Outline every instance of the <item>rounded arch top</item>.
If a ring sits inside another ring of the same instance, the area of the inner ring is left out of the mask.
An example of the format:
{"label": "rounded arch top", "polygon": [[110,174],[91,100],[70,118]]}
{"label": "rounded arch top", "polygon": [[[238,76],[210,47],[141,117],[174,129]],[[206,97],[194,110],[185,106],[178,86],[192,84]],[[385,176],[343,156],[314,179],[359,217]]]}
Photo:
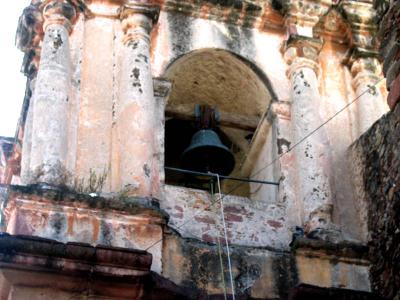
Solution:
{"label": "rounded arch top", "polygon": [[217,107],[222,112],[249,118],[258,119],[264,114],[272,99],[276,98],[268,78],[262,70],[251,61],[238,54],[228,50],[217,48],[204,48],[191,51],[181,55],[176,58],[167,65],[162,76],[172,82],[173,86],[167,106],[194,106],[196,104],[205,104]]}

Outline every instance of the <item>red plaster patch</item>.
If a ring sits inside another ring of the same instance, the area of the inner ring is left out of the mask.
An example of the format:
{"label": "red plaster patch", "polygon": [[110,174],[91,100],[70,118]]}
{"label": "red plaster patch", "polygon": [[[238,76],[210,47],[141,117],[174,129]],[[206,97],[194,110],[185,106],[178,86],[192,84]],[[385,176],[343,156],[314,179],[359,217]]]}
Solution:
{"label": "red plaster patch", "polygon": [[224,207],[224,211],[228,213],[244,213],[245,211],[244,209],[240,207],[232,206],[227,205],[227,206]]}
{"label": "red plaster patch", "polygon": [[174,207],[177,211],[182,212],[183,212],[183,208],[181,206],[175,205],[175,207]]}
{"label": "red plaster patch", "polygon": [[202,216],[204,217],[197,216],[196,215],[194,219],[199,222],[207,224],[215,224],[215,220],[208,216]]}
{"label": "red plaster patch", "polygon": [[279,222],[274,220],[269,220],[267,221],[268,225],[270,225],[272,227],[278,229],[276,228],[280,228],[283,227],[282,223]]}
{"label": "red plaster patch", "polygon": [[392,84],[391,89],[388,96],[388,100],[387,101],[390,108],[393,111],[396,105],[396,104],[400,102],[400,73]]}
{"label": "red plaster patch", "polygon": [[182,219],[183,217],[183,213],[174,213],[176,214],[171,214],[172,217]]}
{"label": "red plaster patch", "polygon": [[73,235],[73,230],[74,216],[72,215],[68,215],[67,222],[67,234],[69,235]]}
{"label": "red plaster patch", "polygon": [[100,222],[95,218],[92,219],[93,233],[92,238],[92,242],[96,242],[98,240],[100,229]]}
{"label": "red plaster patch", "polygon": [[202,240],[206,242],[214,242],[214,238],[208,234],[207,235],[206,233],[202,235]]}
{"label": "red plaster patch", "polygon": [[226,220],[230,222],[241,222],[243,221],[243,217],[239,215],[231,214],[226,214]]}

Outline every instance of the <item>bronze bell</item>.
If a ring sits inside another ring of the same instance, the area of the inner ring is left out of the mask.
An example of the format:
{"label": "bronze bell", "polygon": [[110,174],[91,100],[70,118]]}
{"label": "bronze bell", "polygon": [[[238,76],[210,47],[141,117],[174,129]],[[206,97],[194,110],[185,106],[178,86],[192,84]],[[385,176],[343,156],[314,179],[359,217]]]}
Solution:
{"label": "bronze bell", "polygon": [[228,175],[233,171],[235,164],[234,154],[224,145],[222,143],[217,133],[211,129],[201,129],[194,134],[191,140],[189,147],[182,153],[182,164],[184,168],[189,170],[207,173],[208,172],[216,173],[222,175]]}

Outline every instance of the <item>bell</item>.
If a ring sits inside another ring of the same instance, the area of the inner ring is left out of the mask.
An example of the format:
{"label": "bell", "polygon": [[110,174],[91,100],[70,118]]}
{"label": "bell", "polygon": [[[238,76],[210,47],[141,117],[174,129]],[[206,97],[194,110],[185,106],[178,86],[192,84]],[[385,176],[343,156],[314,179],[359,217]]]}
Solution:
{"label": "bell", "polygon": [[222,175],[228,175],[233,171],[235,164],[234,154],[224,145],[222,143],[217,133],[210,129],[201,129],[193,135],[190,145],[182,154],[182,164],[184,168],[189,170],[207,173],[210,172]]}

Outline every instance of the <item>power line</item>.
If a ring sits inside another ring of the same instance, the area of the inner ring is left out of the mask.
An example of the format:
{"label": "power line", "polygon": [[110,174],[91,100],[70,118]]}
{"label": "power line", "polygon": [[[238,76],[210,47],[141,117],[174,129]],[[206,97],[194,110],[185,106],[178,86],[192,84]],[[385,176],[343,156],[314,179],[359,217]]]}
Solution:
{"label": "power line", "polygon": [[[282,153],[263,167],[253,174],[250,175],[249,178],[256,176],[263,171],[269,167],[281,158],[290,152],[296,147],[307,139],[324,126],[336,117],[350,106],[364,95],[369,92],[373,91],[373,94],[377,92],[374,90],[379,83],[385,79],[382,78],[374,84],[368,86],[368,88],[334,114],[308,134],[302,138],[291,147],[287,151]],[[217,203],[222,200],[244,184],[247,182],[241,182],[234,187],[226,193],[221,197],[213,201],[208,205],[197,213],[191,218],[184,222],[180,225],[175,228],[178,230],[195,219],[195,217],[214,206]],[[162,241],[162,237],[144,250],[147,251],[154,246]]]}
{"label": "power line", "polygon": [[[345,110],[360,98],[368,92],[370,92],[374,87],[375,89],[377,84],[381,82],[384,78],[382,78],[373,85],[368,86],[368,88],[359,95],[357,97],[347,104],[334,114],[312,131],[308,134],[302,138],[286,151],[279,155],[274,159],[266,165],[253,174],[250,175],[249,178],[256,176],[263,171],[287,154],[296,147],[307,139],[324,126],[332,120],[338,115]],[[227,193],[223,196],[228,195],[244,184],[245,183],[240,183],[233,188]],[[375,90],[374,93],[376,93]]]}
{"label": "power line", "polygon": [[274,185],[278,186],[280,182],[265,181],[259,180],[255,180],[248,178],[234,177],[230,176],[226,176],[208,172],[208,173],[189,170],[178,168],[168,167],[163,168],[166,170],[195,175],[199,175],[212,178],[220,178],[230,180],[255,183],[265,184],[270,185]]}

